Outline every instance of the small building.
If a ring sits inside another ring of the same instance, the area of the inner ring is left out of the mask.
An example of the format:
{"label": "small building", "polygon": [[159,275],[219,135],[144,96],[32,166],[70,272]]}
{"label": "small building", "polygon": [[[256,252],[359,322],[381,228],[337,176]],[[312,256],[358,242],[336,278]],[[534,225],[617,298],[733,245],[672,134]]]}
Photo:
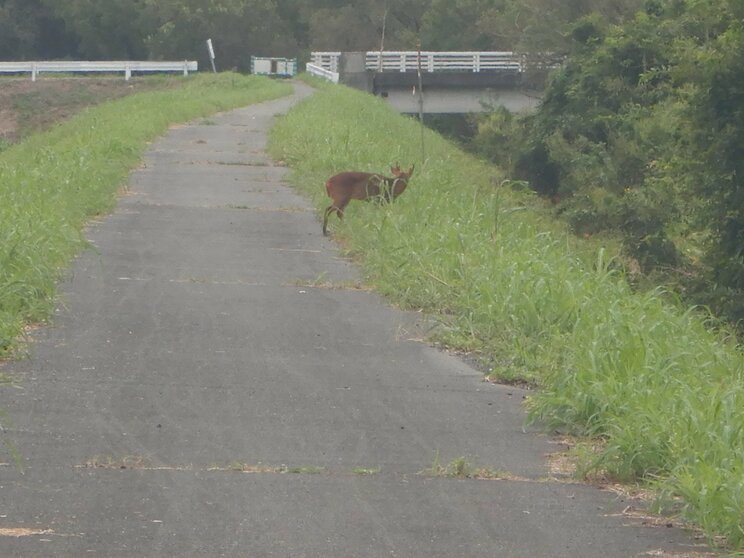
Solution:
{"label": "small building", "polygon": [[293,77],[297,71],[297,60],[284,58],[272,57],[261,57],[251,56],[251,74],[264,75],[276,77]]}

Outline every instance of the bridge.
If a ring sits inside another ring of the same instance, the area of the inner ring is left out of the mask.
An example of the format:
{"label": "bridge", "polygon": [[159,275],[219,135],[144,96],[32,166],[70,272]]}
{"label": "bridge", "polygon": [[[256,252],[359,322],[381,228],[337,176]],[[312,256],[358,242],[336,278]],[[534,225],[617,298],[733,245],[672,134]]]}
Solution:
{"label": "bridge", "polygon": [[539,103],[539,95],[530,89],[527,77],[555,66],[557,61],[543,58],[538,59],[514,52],[478,52],[388,51],[382,52],[370,51],[365,53],[347,52],[313,52],[306,71],[323,78],[364,90],[386,99],[391,106],[404,113],[417,113],[419,108],[417,91],[420,67],[425,113],[463,113],[488,111],[501,105],[514,112],[530,109]]}

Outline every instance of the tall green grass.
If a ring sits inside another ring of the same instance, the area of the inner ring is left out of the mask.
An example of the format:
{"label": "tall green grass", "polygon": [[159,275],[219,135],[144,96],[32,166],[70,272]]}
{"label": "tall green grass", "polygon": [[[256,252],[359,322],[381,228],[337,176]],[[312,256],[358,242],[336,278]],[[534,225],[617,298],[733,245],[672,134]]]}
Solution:
{"label": "tall green grass", "polygon": [[129,172],[137,165],[148,142],[164,132],[169,125],[239,106],[288,94],[291,90],[288,85],[262,78],[222,74],[180,78],[182,87],[133,95],[89,109],[71,120],[30,138],[0,153],[0,357],[14,347],[25,324],[47,318],[54,301],[56,284],[72,257],[86,245],[82,229],[87,220],[112,208]]}
{"label": "tall green grass", "polygon": [[394,203],[386,206],[358,203],[348,207],[344,222],[332,221],[332,230],[347,251],[359,260],[370,283],[403,307],[422,309],[437,317],[441,325],[433,336],[440,343],[481,354],[501,379],[524,379],[540,387],[528,402],[530,418],[554,429],[604,440],[602,452],[587,464],[623,480],[644,479],[654,484],[674,502],[679,496],[684,517],[702,526],[710,536],[723,535],[736,549],[744,547],[744,357],[734,338],[706,327],[699,311],[681,309],[668,294],[660,292],[635,293],[605,249],[590,249],[541,216],[539,204],[529,194],[511,189],[499,170],[468,156],[430,131],[425,134],[426,161],[421,160],[420,128],[415,121],[393,113],[383,102],[339,86],[326,87],[285,116],[272,132],[271,152],[291,164],[294,182],[312,197],[319,210],[329,204],[324,191],[324,179],[340,170],[386,171],[389,164],[418,165],[407,191]]}

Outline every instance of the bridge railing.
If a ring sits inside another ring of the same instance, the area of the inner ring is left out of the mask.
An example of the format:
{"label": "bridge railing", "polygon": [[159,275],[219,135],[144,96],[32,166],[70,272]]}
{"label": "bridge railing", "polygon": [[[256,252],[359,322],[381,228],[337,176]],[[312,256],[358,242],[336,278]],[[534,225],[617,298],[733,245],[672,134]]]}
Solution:
{"label": "bridge railing", "polygon": [[338,65],[341,54],[339,50],[338,52],[311,52],[311,64],[332,72],[338,72]]}
{"label": "bridge railing", "polygon": [[[477,72],[502,71],[523,72],[525,65],[525,56],[512,52],[485,51],[481,52],[447,52],[421,51],[421,70],[427,72]],[[366,55],[366,69],[374,71],[401,72],[408,72],[417,71],[418,67],[419,54],[415,51],[368,51]],[[341,52],[312,52],[311,57],[311,63],[331,71],[337,72]]]}
{"label": "bridge railing", "polygon": [[318,65],[311,63],[307,63],[306,68],[307,72],[318,77],[325,79],[334,83],[339,83],[339,73],[324,68]]}
{"label": "bridge railing", "polygon": [[[421,70],[427,72],[460,72],[465,71],[476,72],[499,71],[521,71],[522,63],[522,57],[512,52],[421,52]],[[381,57],[380,52],[368,52],[366,56],[366,69],[388,71],[399,71],[403,72],[418,71],[418,52],[404,51],[399,52],[389,51],[383,52]]]}
{"label": "bridge railing", "polygon": [[198,69],[198,63],[193,61],[53,61],[30,61],[26,62],[0,62],[0,73],[31,73],[32,80],[35,81],[38,75],[43,72],[54,73],[118,73],[123,72],[126,80],[130,79],[132,72],[181,72],[185,75]]}

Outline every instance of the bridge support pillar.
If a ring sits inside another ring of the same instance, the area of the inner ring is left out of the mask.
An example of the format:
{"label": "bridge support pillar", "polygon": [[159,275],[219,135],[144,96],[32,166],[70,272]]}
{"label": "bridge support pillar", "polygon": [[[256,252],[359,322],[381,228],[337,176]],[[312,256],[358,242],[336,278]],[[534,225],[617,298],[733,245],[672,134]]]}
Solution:
{"label": "bridge support pillar", "polygon": [[369,92],[373,92],[373,76],[372,72],[366,70],[366,52],[344,52],[340,54],[338,70],[339,72],[339,82],[353,88]]}

